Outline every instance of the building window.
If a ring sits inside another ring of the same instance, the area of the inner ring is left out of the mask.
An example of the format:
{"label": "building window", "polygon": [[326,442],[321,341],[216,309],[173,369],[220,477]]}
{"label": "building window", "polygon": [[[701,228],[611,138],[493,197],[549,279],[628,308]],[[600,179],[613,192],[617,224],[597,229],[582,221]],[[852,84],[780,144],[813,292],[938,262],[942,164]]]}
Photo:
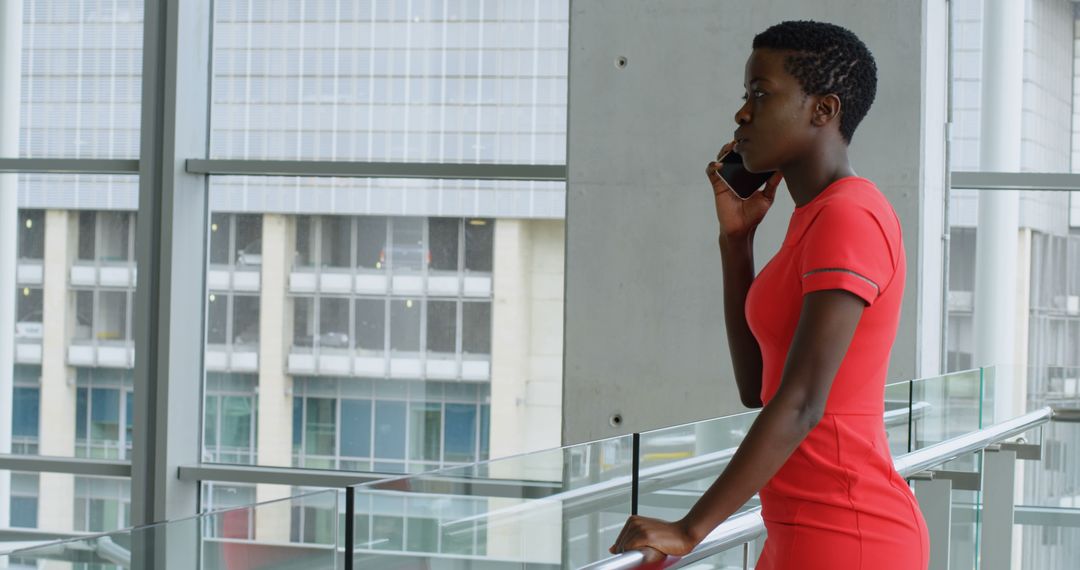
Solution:
{"label": "building window", "polygon": [[132,370],[101,368],[76,368],[77,395],[76,408],[76,456],[100,459],[123,459],[128,457],[131,448],[132,412]]}
{"label": "building window", "polygon": [[134,290],[98,289],[96,290],[74,290],[75,300],[75,325],[73,336],[74,340],[123,343],[132,341],[132,327],[130,309],[134,299]]}
{"label": "building window", "polygon": [[106,532],[130,526],[130,481],[126,479],[117,479],[93,477],[75,477],[75,503],[74,530],[82,532]]}
{"label": "building window", "polygon": [[82,261],[96,262],[106,264],[132,263],[134,259],[135,213],[123,211],[83,211],[79,213],[77,258]]}
{"label": "building window", "polygon": [[40,341],[43,335],[43,292],[41,288],[33,287],[21,287],[16,290],[16,316],[15,335],[16,341]]}
{"label": "building window", "polygon": [[19,219],[18,258],[24,260],[43,260],[44,252],[45,217],[43,210],[19,210]]}
{"label": "building window", "polygon": [[471,463],[487,457],[487,411],[488,385],[451,382],[402,383],[383,379],[297,377],[294,381],[293,420],[294,432],[294,462],[295,466],[385,472],[414,472],[436,468],[442,465]]}
{"label": "building window", "polygon": [[203,461],[232,464],[255,464],[257,454],[256,434],[257,430],[257,397],[255,393],[257,376],[250,374],[213,373],[208,371],[206,381]]}
{"label": "building window", "polygon": [[207,321],[207,344],[218,345],[228,345],[257,348],[259,339],[260,296],[213,291],[208,294]]}
{"label": "building window", "polygon": [[261,267],[262,256],[261,245],[262,214],[242,214],[212,213],[211,217],[210,230],[210,264],[241,267]]}
{"label": "building window", "polygon": [[10,526],[20,528],[38,528],[39,475],[27,473],[11,473]]}

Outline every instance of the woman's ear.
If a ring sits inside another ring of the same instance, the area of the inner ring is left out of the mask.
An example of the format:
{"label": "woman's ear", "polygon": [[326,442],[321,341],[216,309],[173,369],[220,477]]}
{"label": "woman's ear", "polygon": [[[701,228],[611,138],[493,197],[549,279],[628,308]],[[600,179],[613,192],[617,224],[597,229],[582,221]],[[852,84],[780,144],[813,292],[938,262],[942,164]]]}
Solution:
{"label": "woman's ear", "polygon": [[817,100],[813,114],[812,121],[815,126],[824,126],[839,117],[841,110],[841,102],[839,97],[835,94],[828,94]]}

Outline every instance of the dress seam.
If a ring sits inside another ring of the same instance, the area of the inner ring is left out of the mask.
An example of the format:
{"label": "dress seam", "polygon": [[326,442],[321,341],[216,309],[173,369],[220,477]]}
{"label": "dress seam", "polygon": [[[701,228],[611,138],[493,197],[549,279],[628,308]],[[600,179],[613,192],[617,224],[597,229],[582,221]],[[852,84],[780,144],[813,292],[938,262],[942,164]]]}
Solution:
{"label": "dress seam", "polygon": [[[851,494],[851,480],[850,473],[845,465],[844,472],[844,477],[846,489],[846,497],[850,507],[855,517],[856,532],[858,536],[859,548],[859,562],[857,568],[863,569],[863,549],[864,543],[860,520],[860,514],[854,503]],[[839,427],[834,416],[833,419],[834,436],[836,440],[837,460],[837,465],[843,465],[840,449],[841,447],[839,431]]]}

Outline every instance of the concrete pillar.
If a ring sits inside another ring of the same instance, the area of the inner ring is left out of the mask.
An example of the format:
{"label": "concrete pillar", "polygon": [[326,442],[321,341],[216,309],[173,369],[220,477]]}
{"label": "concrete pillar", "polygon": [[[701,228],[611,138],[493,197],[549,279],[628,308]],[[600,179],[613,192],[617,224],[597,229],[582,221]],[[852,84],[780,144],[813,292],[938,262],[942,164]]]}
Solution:
{"label": "concrete pillar", "polygon": [[525,447],[522,451],[553,448],[561,445],[562,405],[562,372],[564,309],[565,222],[561,220],[531,220],[524,223],[530,226],[529,306],[531,312],[529,338],[528,377],[525,387],[525,415],[526,423],[522,437]]}
{"label": "concrete pillar", "polygon": [[530,265],[529,230],[528,223],[523,220],[500,219],[495,223],[494,236],[492,330],[499,332],[492,337],[490,444],[489,455],[494,458],[520,453],[524,439],[521,432],[524,423],[523,412],[526,394],[531,323],[529,300],[531,290],[527,272]]}
{"label": "concrete pillar", "polygon": [[[0,318],[0,418],[8,418],[0,423],[0,454],[11,453],[13,390],[15,305],[15,286],[18,214],[16,188],[17,175],[0,175],[0,277]],[[8,1],[0,5],[0,157],[16,157],[19,151],[22,27],[22,2]],[[0,526],[5,527],[9,525],[10,472],[0,469]]]}
{"label": "concrete pillar", "polygon": [[[68,288],[68,274],[76,249],[78,213],[59,210],[47,210],[45,218],[45,239],[43,271],[43,324],[41,387],[40,393],[41,419],[39,442],[40,454],[49,456],[70,457],[75,456],[76,417],[77,391],[73,371],[66,363],[66,352],[75,322],[74,306]],[[74,507],[74,476],[66,474],[42,473],[40,477],[39,510],[39,528],[57,531],[73,531]]]}
{"label": "concrete pillar", "polygon": [[[294,225],[291,218],[283,215],[267,214],[263,216],[260,311],[259,369],[257,435],[258,465],[284,467],[291,466],[292,447],[292,380],[287,374],[287,356],[292,334],[292,308],[286,294],[294,247]],[[282,502],[274,505],[260,507],[256,512],[256,537],[260,540],[289,540],[289,502]],[[290,487],[277,485],[256,485],[256,500],[262,503],[291,496]]]}
{"label": "concrete pillar", "polygon": [[[1017,413],[1012,376],[1015,352],[1017,244],[1019,217],[1019,196],[1017,191],[995,191],[980,194],[976,251],[976,293],[974,306],[975,362],[978,366],[999,365],[993,394],[995,421],[1001,421]],[[1012,0],[985,0],[983,20],[983,53],[980,170],[1017,173],[1020,169],[1025,3]]]}

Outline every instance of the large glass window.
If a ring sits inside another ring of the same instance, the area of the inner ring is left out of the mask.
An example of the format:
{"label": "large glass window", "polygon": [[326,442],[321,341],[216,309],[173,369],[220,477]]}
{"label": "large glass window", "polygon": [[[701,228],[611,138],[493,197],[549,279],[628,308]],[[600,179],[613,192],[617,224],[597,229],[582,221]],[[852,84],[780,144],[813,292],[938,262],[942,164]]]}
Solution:
{"label": "large glass window", "polygon": [[28,341],[41,340],[43,333],[43,293],[41,288],[31,287],[22,287],[17,292],[15,333],[16,341]]}
{"label": "large glass window", "polygon": [[208,372],[206,382],[204,433],[204,460],[217,463],[250,464],[255,463],[256,453],[256,425],[257,413],[255,389],[257,379],[255,375],[232,373],[218,373]]}

